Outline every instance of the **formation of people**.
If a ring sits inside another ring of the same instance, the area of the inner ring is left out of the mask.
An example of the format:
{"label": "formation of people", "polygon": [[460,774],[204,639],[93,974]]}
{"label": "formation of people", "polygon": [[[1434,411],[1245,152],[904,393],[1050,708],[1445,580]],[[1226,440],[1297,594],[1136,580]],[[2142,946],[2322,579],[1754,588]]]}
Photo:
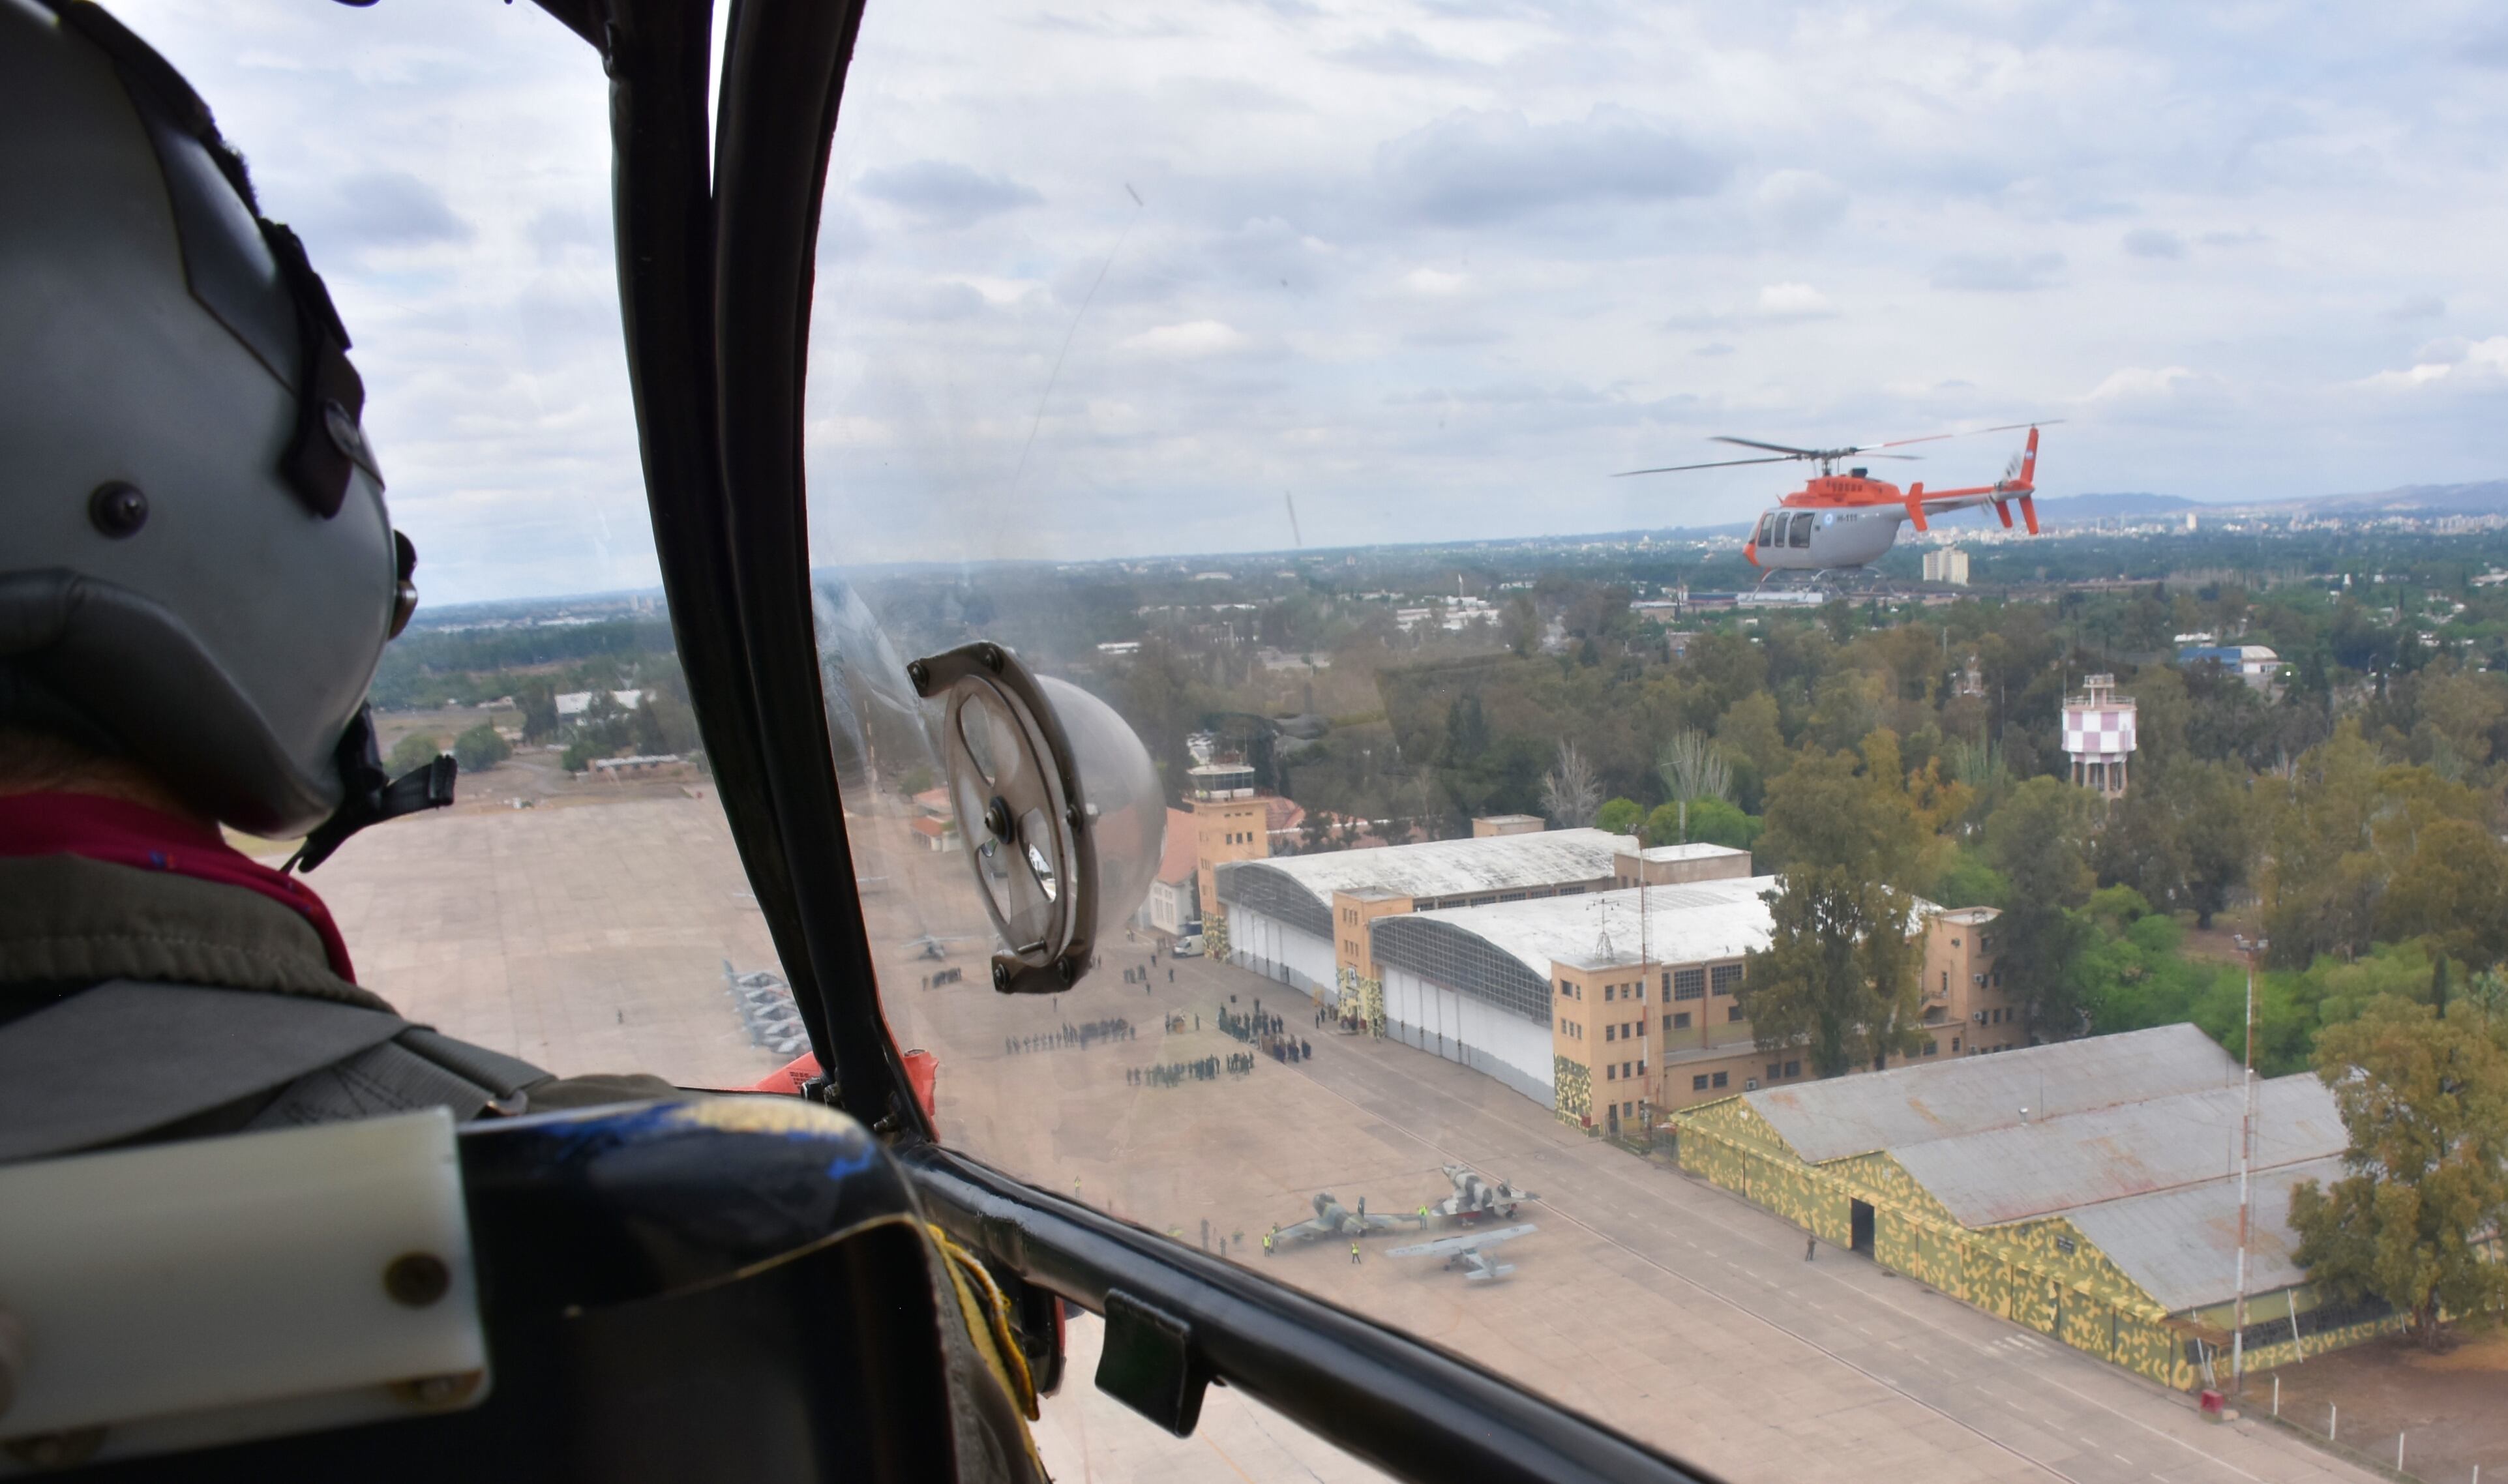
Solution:
{"label": "formation of people", "polygon": [[1212,1057],[1129,1069],[1126,1075],[1128,1084],[1139,1086],[1173,1087],[1196,1081],[1214,1081],[1223,1075],[1240,1076],[1252,1072],[1257,1058],[1251,1054],[1235,1054],[1226,1057]]}
{"label": "formation of people", "polygon": [[[1286,1034],[1284,1018],[1262,1011],[1260,998],[1255,998],[1248,1012],[1233,1013],[1223,1007],[1218,1013],[1218,1027],[1237,1040],[1257,1044],[1260,1050],[1281,1062],[1303,1061],[1311,1056],[1311,1043]],[[1236,997],[1231,994],[1231,1004]]]}
{"label": "formation of people", "polygon": [[1100,1042],[1126,1041],[1136,1038],[1137,1028],[1124,1018],[1109,1018],[1080,1024],[1065,1023],[1056,1031],[1005,1039],[1006,1054],[1069,1049],[1085,1049]]}
{"label": "formation of people", "polygon": [[1284,1031],[1285,1023],[1280,1017],[1260,1012],[1258,999],[1254,1013],[1233,1015],[1224,1008],[1218,1012],[1219,1029],[1240,1041],[1253,1041],[1265,1036],[1280,1036]]}

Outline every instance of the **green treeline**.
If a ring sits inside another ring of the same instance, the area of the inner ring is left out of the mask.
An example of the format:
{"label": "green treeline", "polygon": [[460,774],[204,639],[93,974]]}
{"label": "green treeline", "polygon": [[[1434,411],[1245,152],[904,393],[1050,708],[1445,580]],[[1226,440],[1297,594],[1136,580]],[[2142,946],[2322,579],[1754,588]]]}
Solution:
{"label": "green treeline", "polygon": [[[564,767],[578,772],[596,759],[632,755],[698,755],[702,743],[668,621],[660,618],[624,617],[578,624],[413,633],[387,646],[369,697],[377,708],[427,710],[510,699],[521,712],[523,738],[528,743],[565,743]],[[418,764],[438,750],[452,750],[466,771],[478,772],[510,755],[510,748],[485,723],[451,739],[424,734],[404,738],[392,761],[395,772]],[[571,726],[562,724],[555,698],[567,692],[590,692],[587,709]],[[612,692],[641,691],[634,707],[619,704]]]}
{"label": "green treeline", "polygon": [[[2508,678],[2488,667],[2508,626],[2508,598],[2495,587],[2152,585],[2029,604],[1973,598],[1935,609],[1834,601],[1814,612],[1712,616],[1674,642],[1609,582],[1556,579],[1508,600],[1500,621],[1456,635],[1395,633],[1382,609],[1299,591],[1248,620],[1328,658],[1295,692],[1175,635],[1154,635],[1099,686],[1135,723],[1180,793],[1185,736],[1235,716],[1309,709],[1334,723],[1312,740],[1252,729],[1236,737],[1264,779],[1303,804],[1388,837],[1453,837],[1478,814],[1528,813],[1669,840],[1685,837],[1750,846],[1766,872],[1817,860],[1945,906],[1999,907],[1998,950],[2029,1033],[2042,1039],[2192,1020],[2228,1043],[2241,1035],[2245,978],[2222,928],[2270,940],[2259,987],[2259,1062],[2270,1074],[2307,1067],[2319,1032],[2384,993],[2429,1005],[2440,982],[2485,983],[2508,953],[2508,856],[2498,841],[2508,782]],[[2112,805],[2068,781],[2060,708],[2088,673],[2110,673],[2138,708],[2131,788]],[[2177,666],[2172,640],[2190,631],[2275,649],[2290,662],[2268,687],[2208,664]],[[1850,849],[1823,834],[1837,819],[1885,819],[1887,836]],[[1309,824],[1307,849],[1346,844],[1357,832]],[[1814,802],[1786,826],[1789,794]]]}
{"label": "green treeline", "polygon": [[515,694],[527,676],[544,677],[560,691],[616,686],[619,675],[640,673],[661,662],[677,670],[675,643],[667,618],[621,617],[579,624],[413,632],[387,646],[369,695],[374,705],[385,710],[430,709],[452,704],[473,705]]}

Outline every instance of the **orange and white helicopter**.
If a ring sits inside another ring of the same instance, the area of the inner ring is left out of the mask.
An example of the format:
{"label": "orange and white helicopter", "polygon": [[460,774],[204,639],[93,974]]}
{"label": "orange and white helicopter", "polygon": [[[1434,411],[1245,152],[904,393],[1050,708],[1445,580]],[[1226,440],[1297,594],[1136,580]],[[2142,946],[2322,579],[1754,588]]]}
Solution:
{"label": "orange and white helicopter", "polygon": [[[1921,533],[1930,530],[1930,518],[1961,509],[1991,504],[2007,530],[2014,526],[2010,505],[2016,503],[2030,535],[2040,533],[2034,502],[2034,476],[2041,427],[2063,420],[2024,424],[1831,449],[1807,449],[1722,435],[1714,440],[1768,452],[1759,457],[1626,471],[1613,477],[1786,462],[1813,462],[1820,472],[1761,516],[1744,550],[1745,559],[1761,571],[1761,582],[1780,573],[1854,572],[1891,550],[1902,521]],[[2000,479],[1989,485],[1928,492],[1920,480],[1904,488],[1869,476],[1867,468],[1855,464],[1839,475],[1835,465],[1858,455],[1905,461],[1922,457],[1886,452],[1908,445],[2026,427],[2025,449],[2013,455]]]}

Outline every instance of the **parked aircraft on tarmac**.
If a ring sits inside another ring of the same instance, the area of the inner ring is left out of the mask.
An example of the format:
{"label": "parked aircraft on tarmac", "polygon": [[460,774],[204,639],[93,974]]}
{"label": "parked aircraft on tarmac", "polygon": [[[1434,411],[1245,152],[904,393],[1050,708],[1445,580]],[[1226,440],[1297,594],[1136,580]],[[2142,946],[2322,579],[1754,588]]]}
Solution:
{"label": "parked aircraft on tarmac", "polygon": [[1472,1223],[1492,1215],[1511,1219],[1519,1202],[1539,1200],[1538,1193],[1521,1190],[1502,1180],[1491,1182],[1463,1164],[1446,1164],[1441,1170],[1453,1185],[1453,1194],[1430,1208],[1434,1215]]}
{"label": "parked aircraft on tarmac", "polygon": [[1437,1255],[1445,1257],[1444,1269],[1464,1268],[1467,1281],[1487,1281],[1513,1273],[1515,1265],[1494,1262],[1484,1254],[1499,1244],[1537,1232],[1535,1225],[1525,1224],[1486,1232],[1478,1231],[1388,1250],[1387,1257]]}
{"label": "parked aircraft on tarmac", "polygon": [[1363,1196],[1354,1210],[1344,1206],[1329,1192],[1316,1194],[1312,1201],[1314,1217],[1273,1231],[1271,1243],[1296,1242],[1303,1243],[1325,1237],[1346,1237],[1354,1239],[1392,1229],[1406,1222],[1416,1227],[1424,1225],[1420,1216],[1409,1214],[1369,1214]]}

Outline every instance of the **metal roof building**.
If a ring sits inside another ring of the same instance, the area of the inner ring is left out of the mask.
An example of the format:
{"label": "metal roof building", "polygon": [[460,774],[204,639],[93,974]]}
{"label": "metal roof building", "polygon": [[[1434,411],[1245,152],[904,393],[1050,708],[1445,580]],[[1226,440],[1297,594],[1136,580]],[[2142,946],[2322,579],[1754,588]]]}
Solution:
{"label": "metal roof building", "polygon": [[[2220,1086],[1892,1149],[1899,1165],[1966,1226],[1981,1228],[2134,1197],[2234,1179],[2241,1116],[2239,1087]],[[2342,1151],[2347,1140],[2333,1094],[2311,1074],[2300,1074],[2259,1083],[2252,1169],[2259,1170],[2327,1158]],[[2199,1302],[2230,1298],[2231,1270],[2225,1267],[2215,1279],[2217,1293]],[[2111,1253],[2123,1267],[2133,1268],[2127,1253]]]}
{"label": "metal roof building", "polygon": [[[1771,912],[1760,897],[1778,884],[1775,875],[1766,875],[1647,889],[1627,889],[1488,906],[1447,909],[1378,919],[1371,925],[1377,961],[1431,968],[1471,941],[1486,946],[1529,972],[1533,999],[1527,1013],[1533,1019],[1547,1020],[1547,983],[1554,963],[1600,968],[1735,957],[1767,946]],[[1486,998],[1500,997],[1485,988],[1493,975],[1457,973],[1445,982]]]}
{"label": "metal roof building", "polygon": [[2010,1054],[1818,1082],[1750,1094],[1751,1105],[1804,1161],[1818,1164],[1848,1156],[2018,1124],[2028,1117],[2045,1118],[2203,1088],[2235,1086],[2239,1064],[2196,1026],[2181,1024],[2017,1050]]}
{"label": "metal roof building", "polygon": [[[1366,959],[1384,1011],[1384,1034],[1484,1071],[1555,1111],[1560,1108],[1561,1048],[1553,1036],[1578,1006],[1560,1002],[1567,979],[1603,978],[1622,1004],[1648,1008],[1613,1012],[1621,1022],[1649,1020],[1670,996],[1676,968],[1718,961],[1730,971],[1721,993],[1740,976],[1739,959],[1768,943],[1771,910],[1761,897],[1777,884],[1773,876],[1739,876],[1673,885],[1601,891],[1380,916],[1365,920]],[[1660,977],[1660,996],[1648,1001],[1644,982]],[[1629,1058],[1660,1058],[1640,1048]]]}
{"label": "metal roof building", "polygon": [[1615,857],[1638,848],[1637,838],[1593,829],[1481,836],[1234,863],[1219,868],[1219,897],[1224,903],[1241,903],[1325,937],[1332,933],[1331,899],[1335,892],[1358,892],[1411,898],[1419,910],[1497,901],[1503,896],[1611,881]]}
{"label": "metal roof building", "polygon": [[[2195,1026],[2182,1024],[1746,1094],[1677,1112],[1682,1165],[1897,1271],[2176,1387],[2203,1383],[2230,1343],[2239,1280],[2239,1153],[2244,1094],[2240,1064]],[[2257,1084],[2245,1259],[2247,1364],[2259,1368],[2362,1338],[2393,1322],[2378,1306],[2335,1306],[2313,1290],[2292,1257],[2299,1241],[2286,1220],[2293,1187],[2342,1178],[2347,1135],[2332,1092],[2303,1073]]]}
{"label": "metal roof building", "polygon": [[[2237,1200],[2234,1179],[2217,1180],[2083,1207],[2068,1213],[2068,1222],[2100,1250],[2117,1255],[2144,1290],[2171,1314],[2219,1309],[2235,1267]],[[2327,1157],[2254,1171],[2251,1177],[2251,1229],[2247,1265],[2249,1290],[2256,1295],[2286,1294],[2306,1280],[2292,1258],[2297,1243],[2284,1218],[2293,1187],[2309,1179],[2329,1186],[2346,1173],[2341,1157]],[[2268,1328],[2287,1322],[2290,1305],[2251,1305],[2251,1330],[2259,1308],[2270,1317]],[[2298,1311],[2303,1323],[2308,1317],[2305,1307]]]}
{"label": "metal roof building", "polygon": [[1429,910],[1607,889],[1613,884],[1615,859],[1638,848],[1637,838],[1590,829],[1492,835],[1227,863],[1215,868],[1215,895],[1226,915],[1224,945],[1229,960],[1309,993],[1329,991],[1341,981],[1340,966],[1350,954],[1339,950],[1358,935],[1336,931],[1335,895],[1363,897],[1382,910]]}

